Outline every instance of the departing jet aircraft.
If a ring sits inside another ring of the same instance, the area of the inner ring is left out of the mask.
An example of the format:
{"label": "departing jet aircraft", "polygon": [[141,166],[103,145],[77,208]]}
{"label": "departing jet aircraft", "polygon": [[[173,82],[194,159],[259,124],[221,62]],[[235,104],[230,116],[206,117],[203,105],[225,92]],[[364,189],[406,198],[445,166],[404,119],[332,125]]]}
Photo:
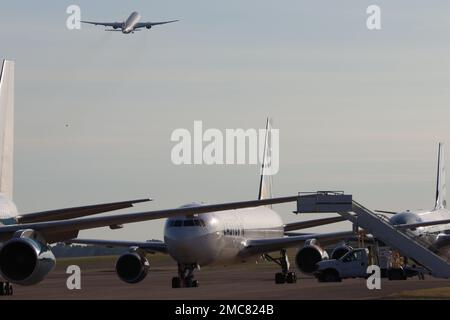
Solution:
{"label": "departing jet aircraft", "polygon": [[150,200],[145,199],[63,209],[25,214],[19,214],[15,204],[12,199],[13,184],[13,151],[14,77],[14,62],[4,60],[0,72],[0,276],[2,280],[0,284],[0,295],[12,295],[12,287],[10,283],[22,285],[33,285],[43,280],[55,265],[55,258],[48,244],[69,240],[77,236],[80,230],[109,226],[112,229],[121,228],[121,224],[185,215],[190,216],[199,213],[234,209],[296,201],[297,196],[217,204],[193,208],[188,207],[153,211],[84,218],[83,217],[109,211],[131,207],[136,203]]}
{"label": "departing jet aircraft", "polygon": [[159,25],[171,23],[179,21],[180,20],[175,20],[160,22],[139,22],[141,18],[140,14],[137,12],[133,12],[125,21],[121,22],[100,22],[84,21],[80,21],[83,23],[97,25],[101,25],[107,27],[112,27],[112,29],[107,29],[104,31],[120,31],[125,34],[133,33],[136,31],[140,31],[140,28],[145,28],[150,29],[154,26]]}
{"label": "departing jet aircraft", "polygon": [[[167,219],[164,229],[164,242],[152,241],[143,242],[135,241],[118,241],[83,239],[76,239],[66,242],[93,245],[101,245],[111,247],[118,246],[129,247],[129,251],[118,258],[116,265],[116,272],[120,279],[129,283],[136,283],[144,279],[149,270],[149,263],[144,254],[159,252],[169,254],[178,264],[178,275],[172,279],[172,288],[187,287],[198,287],[198,281],[194,279],[193,274],[194,270],[206,265],[225,265],[257,260],[260,256],[281,266],[281,272],[276,273],[275,280],[276,284],[289,283],[295,283],[297,279],[296,274],[291,271],[286,249],[290,247],[300,247],[296,257],[296,264],[302,272],[309,273],[314,271],[318,254],[320,259],[328,258],[328,253],[318,244],[325,245],[335,243],[353,236],[353,231],[325,233],[321,234],[315,233],[287,236],[285,232],[343,221],[343,217],[334,217],[288,224],[283,224],[281,217],[270,206],[258,206],[242,209],[229,210],[220,212],[202,212],[203,204],[199,203],[191,203],[180,208],[191,208],[193,213],[175,215]],[[271,177],[265,174],[269,152],[269,134],[271,126],[268,119],[258,199],[262,201],[266,199],[271,199]],[[352,248],[338,246],[330,256],[337,259]],[[272,252],[279,252],[279,256],[272,256]]]}

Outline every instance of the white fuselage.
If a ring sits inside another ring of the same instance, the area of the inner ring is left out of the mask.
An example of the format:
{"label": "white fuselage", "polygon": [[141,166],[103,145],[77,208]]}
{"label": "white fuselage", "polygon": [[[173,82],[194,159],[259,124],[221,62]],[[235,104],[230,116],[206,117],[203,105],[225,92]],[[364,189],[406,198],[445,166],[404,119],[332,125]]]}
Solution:
{"label": "white fuselage", "polygon": [[[447,209],[440,209],[436,210],[422,210],[406,211],[398,213],[388,220],[394,225],[409,224],[413,223],[428,222],[443,220],[450,220],[450,211]],[[420,241],[430,247],[434,247],[439,242],[439,238],[445,235],[450,235],[450,224],[436,224],[438,225],[418,227],[409,231],[414,236]],[[449,255],[449,251],[442,248],[442,253],[448,255]]]}
{"label": "white fuselage", "polygon": [[245,261],[248,257],[239,256],[248,239],[272,238],[284,236],[284,226],[279,214],[267,207],[256,207],[252,208],[207,213],[190,217],[175,217],[167,219],[164,231],[164,239],[168,248],[168,252],[178,263],[203,265],[220,264],[226,265]]}
{"label": "white fuselage", "polygon": [[122,32],[125,34],[128,34],[134,31],[136,24],[140,21],[141,17],[139,13],[135,12],[133,12],[125,21],[122,28]]}

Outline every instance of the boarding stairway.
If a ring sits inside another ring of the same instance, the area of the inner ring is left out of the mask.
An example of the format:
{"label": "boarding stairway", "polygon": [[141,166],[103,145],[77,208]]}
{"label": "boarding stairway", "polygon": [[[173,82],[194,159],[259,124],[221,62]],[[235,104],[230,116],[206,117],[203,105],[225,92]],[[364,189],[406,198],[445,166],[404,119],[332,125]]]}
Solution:
{"label": "boarding stairway", "polygon": [[335,212],[352,222],[356,231],[360,227],[387,245],[397,250],[404,256],[413,259],[429,270],[430,274],[439,278],[450,278],[450,266],[446,260],[434,253],[410,236],[407,231],[402,231],[396,228],[386,220],[352,199],[352,195],[347,195],[342,192],[331,192],[328,191],[304,194],[299,193],[296,213]]}

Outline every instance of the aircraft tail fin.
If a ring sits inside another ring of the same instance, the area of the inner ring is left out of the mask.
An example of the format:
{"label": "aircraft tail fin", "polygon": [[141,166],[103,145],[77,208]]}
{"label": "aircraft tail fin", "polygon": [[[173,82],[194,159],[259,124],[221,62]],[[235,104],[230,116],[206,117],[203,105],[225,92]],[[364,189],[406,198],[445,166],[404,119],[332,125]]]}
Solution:
{"label": "aircraft tail fin", "polygon": [[258,198],[259,200],[264,199],[273,198],[272,189],[272,175],[267,175],[266,172],[268,164],[268,160],[271,150],[270,135],[271,127],[272,129],[271,119],[267,117],[265,136],[262,161],[260,179],[259,191]]}
{"label": "aircraft tail fin", "polygon": [[2,66],[0,73],[0,193],[4,194],[8,199],[12,200],[13,186],[13,157],[14,109],[14,61],[4,60]]}
{"label": "aircraft tail fin", "polygon": [[436,185],[436,191],[435,210],[446,208],[446,188],[445,169],[444,152],[444,148],[443,143],[439,143],[438,154],[437,178]]}

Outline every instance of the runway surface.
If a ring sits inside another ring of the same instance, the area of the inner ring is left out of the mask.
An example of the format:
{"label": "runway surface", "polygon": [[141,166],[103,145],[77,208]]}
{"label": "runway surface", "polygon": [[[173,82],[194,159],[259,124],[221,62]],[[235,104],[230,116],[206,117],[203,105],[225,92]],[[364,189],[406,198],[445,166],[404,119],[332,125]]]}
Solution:
{"label": "runway surface", "polygon": [[[428,276],[425,281],[414,278],[404,281],[390,281],[382,278],[382,290],[367,290],[365,279],[352,279],[344,280],[340,283],[319,283],[316,279],[299,274],[299,281],[295,284],[288,284],[278,285],[274,283],[274,275],[278,270],[276,266],[268,263],[256,264],[246,264],[229,267],[211,267],[196,271],[195,276],[201,285],[197,288],[189,288],[171,289],[171,279],[176,273],[175,263],[166,258],[158,258],[150,262],[153,267],[147,277],[141,282],[137,284],[126,284],[117,277],[114,270],[114,259],[109,257],[92,260],[67,260],[60,262],[58,266],[44,281],[37,285],[28,287],[14,286],[14,296],[0,297],[4,300],[11,299],[187,299],[254,299],[263,300],[286,299],[372,299],[387,298],[391,295],[408,290],[443,287],[450,287],[450,280],[435,279]],[[81,268],[81,290],[68,290],[66,284],[67,278],[66,267],[71,264],[78,264]]]}

